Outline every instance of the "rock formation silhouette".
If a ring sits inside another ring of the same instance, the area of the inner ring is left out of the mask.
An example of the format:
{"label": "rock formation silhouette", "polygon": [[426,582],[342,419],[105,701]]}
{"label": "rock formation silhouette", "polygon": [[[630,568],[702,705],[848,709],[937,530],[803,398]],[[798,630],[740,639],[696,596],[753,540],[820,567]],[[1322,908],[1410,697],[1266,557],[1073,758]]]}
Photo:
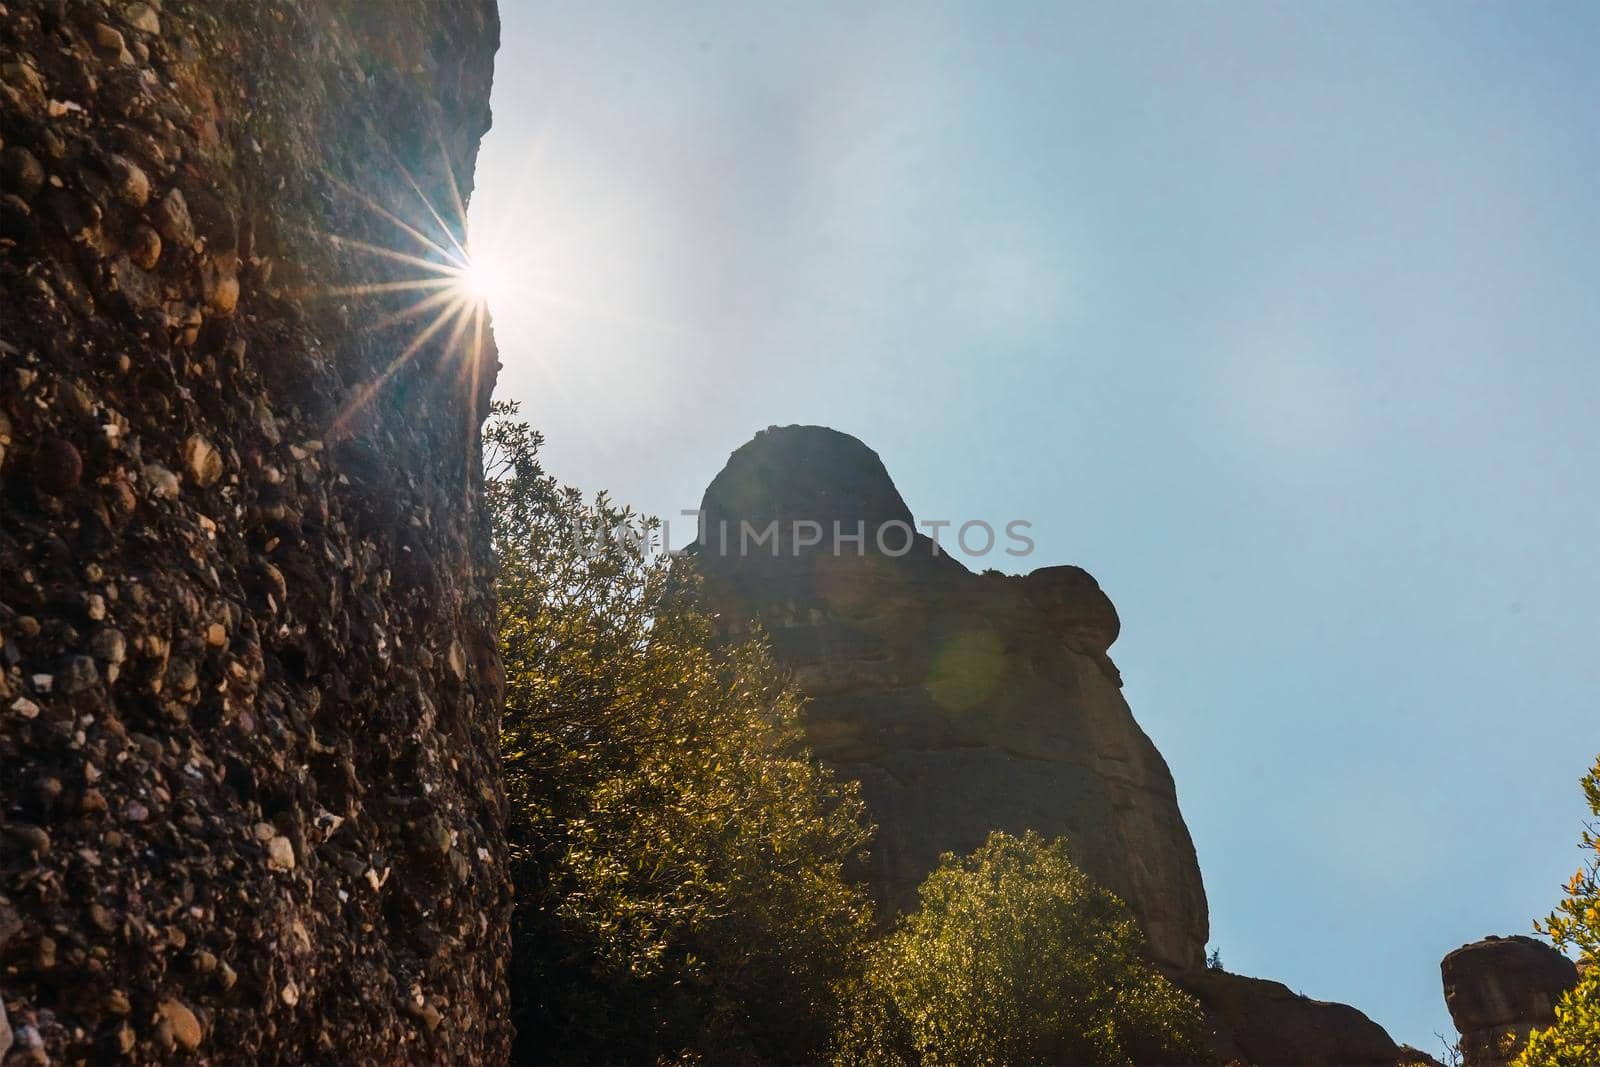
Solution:
{"label": "rock formation silhouette", "polygon": [[1068,836],[1082,869],[1126,900],[1145,930],[1155,961],[1203,1000],[1223,1060],[1273,1067],[1348,1067],[1426,1062],[1352,1007],[1301,998],[1279,984],[1205,968],[1208,913],[1201,873],[1167,765],[1132,715],[1108,650],[1120,631],[1117,612],[1090,574],[1076,567],[1046,567],[1022,576],[972,573],[919,530],[878,456],[855,438],[821,426],[772,427],[735,451],[705,493],[697,555],[706,597],[729,636],[758,622],[808,695],[807,737],[821,759],[858,783],[878,828],[869,874],[877,895],[892,912],[914,904],[915,889],[943,851],[970,852],[993,828]]}

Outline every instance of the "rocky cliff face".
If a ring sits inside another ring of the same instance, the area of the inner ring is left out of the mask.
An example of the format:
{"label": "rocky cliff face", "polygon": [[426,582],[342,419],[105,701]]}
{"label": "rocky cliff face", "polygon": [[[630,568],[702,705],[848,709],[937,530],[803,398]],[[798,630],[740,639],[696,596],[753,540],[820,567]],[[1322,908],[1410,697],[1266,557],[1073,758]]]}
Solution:
{"label": "rocky cliff face", "polygon": [[499,690],[475,437],[495,359],[434,338],[372,393],[411,335],[371,328],[394,304],[339,287],[404,278],[411,267],[327,235],[419,253],[386,212],[429,228],[422,196],[451,218],[485,128],[497,24],[491,0],[8,0],[0,6],[0,816],[0,988],[15,1062],[490,1063],[504,1061],[507,891],[496,747]]}
{"label": "rocky cliff face", "polygon": [[1575,963],[1547,944],[1525,936],[1491,937],[1462,946],[1448,954],[1440,964],[1445,996],[1452,1020],[1461,1036],[1461,1048],[1465,1067],[1506,1067],[1524,1047],[1531,1032],[1555,1023],[1554,1006],[1564,992],[1577,983],[1578,975]]}
{"label": "rocky cliff face", "polygon": [[872,882],[892,909],[905,908],[942,851],[969,852],[994,828],[1068,835],[1082,868],[1127,901],[1143,926],[1156,959],[1205,1002],[1224,1059],[1273,1067],[1384,1065],[1416,1061],[1356,1009],[1297,996],[1279,984],[1203,969],[1209,912],[1194,848],[1178,808],[1172,776],[1160,754],[1133,718],[1107,650],[1120,631],[1116,610],[1089,574],[1075,567],[1048,567],[1020,577],[972,573],[911,529],[912,517],[877,456],[857,439],[820,427],[771,428],[736,451],[706,492],[698,554],[708,600],[731,635],[758,621],[810,697],[806,732],[818,755],[860,785],[879,832],[872,851]]}
{"label": "rocky cliff face", "polygon": [[[887,522],[910,532],[912,518],[877,457],[852,437],[815,428],[772,429],[738,452],[708,489],[703,506],[710,550],[702,554],[710,599],[727,620],[761,619],[782,661],[794,669],[808,694],[807,733],[819,756],[859,782],[881,833],[873,853],[873,881],[897,908],[914,902],[916,888],[944,851],[966,852],[978,846],[992,829],[1068,834],[1084,870],[1131,903],[1160,961],[1176,969],[1200,968],[1208,935],[1207,907],[1196,858],[1166,763],[1132,717],[1106,651],[1119,628],[1114,608],[1087,572],[1053,567],[1019,578],[972,574],[920,535],[899,558],[877,551],[876,535]],[[739,551],[740,522],[757,532],[778,521],[777,541]],[[819,522],[823,544],[794,553],[795,523]],[[866,542],[833,552],[835,522],[843,535],[865,529]],[[896,526],[883,534],[891,552],[906,541]],[[717,552],[726,523],[729,552]]]}

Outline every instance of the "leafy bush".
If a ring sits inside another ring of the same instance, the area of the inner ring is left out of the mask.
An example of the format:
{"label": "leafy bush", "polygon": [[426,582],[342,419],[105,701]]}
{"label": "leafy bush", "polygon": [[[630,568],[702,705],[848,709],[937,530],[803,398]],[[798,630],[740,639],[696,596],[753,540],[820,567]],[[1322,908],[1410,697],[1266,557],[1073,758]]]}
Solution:
{"label": "leafy bush", "polygon": [[873,949],[864,978],[855,989],[832,1055],[837,1067],[875,1067],[888,1064],[967,1067],[1071,1064],[1100,1067],[1196,1062],[1203,1058],[1203,1017],[1199,1004],[1168,981],[1142,959],[1143,939],[1125,905],[1075,867],[1061,839],[1047,843],[1031,832],[1019,838],[997,831],[969,857],[946,856],[920,889],[920,907]]}
{"label": "leafy bush", "polygon": [[693,594],[694,581],[684,564],[650,552],[643,538],[578,536],[578,531],[641,525],[629,511],[558,485],[538,464],[539,437],[502,404],[485,433],[507,695],[502,741],[516,897],[513,937],[513,1007],[519,1063],[817,1062],[838,1015],[837,985],[860,968],[871,922],[865,896],[842,873],[862,852],[869,833],[855,786],[839,783],[800,747],[799,699],[760,643],[720,647]]}
{"label": "leafy bush", "polygon": [[[1556,1025],[1533,1034],[1516,1063],[1520,1067],[1592,1067],[1600,1062],[1600,831],[1600,825],[1589,824],[1581,835],[1581,847],[1589,854],[1585,867],[1574,874],[1569,884],[1567,898],[1558,905],[1558,910],[1535,928],[1549,935],[1559,949],[1577,949],[1583,971],[1577,985],[1566,993],[1555,1008]],[[1600,758],[1581,783],[1592,815],[1600,818]]]}

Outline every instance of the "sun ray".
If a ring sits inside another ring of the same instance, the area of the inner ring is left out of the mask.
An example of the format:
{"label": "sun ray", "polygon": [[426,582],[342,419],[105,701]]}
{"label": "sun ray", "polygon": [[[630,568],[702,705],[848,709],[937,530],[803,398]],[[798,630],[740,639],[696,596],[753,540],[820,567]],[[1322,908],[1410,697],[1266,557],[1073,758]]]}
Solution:
{"label": "sun ray", "polygon": [[[453,228],[444,220],[405,164],[400,158],[386,138],[380,134],[378,138],[390,160],[412,190],[423,207],[438,225],[455,250],[454,255],[439,246],[439,251],[465,269],[470,263],[466,249]],[[442,170],[454,198],[459,206],[460,198],[453,171],[448,156],[443,149],[443,139],[439,129],[437,115],[431,115],[430,122],[435,141],[441,152]],[[459,211],[461,234],[466,234],[466,214],[463,206]]]}
{"label": "sun ray", "polygon": [[332,298],[344,296],[364,296],[390,293],[439,289],[459,284],[454,277],[436,277],[387,282],[328,287],[308,287],[296,296],[315,298]]}
{"label": "sun ray", "polygon": [[459,345],[470,324],[471,313],[477,305],[475,301],[461,299],[448,310],[455,315],[455,323],[445,345],[446,351],[455,351]]}
{"label": "sun ray", "polygon": [[[392,224],[426,248],[459,264],[461,260],[447,248],[431,238],[365,194],[343,182],[335,176],[329,175],[329,179],[335,186],[354,198],[380,217]],[[446,227],[446,235],[450,237],[452,245],[464,256],[464,252]],[[418,195],[422,195],[414,180],[406,173],[406,178]]]}
{"label": "sun ray", "polygon": [[401,165],[401,171],[425,208],[445,233],[458,253],[459,259],[464,268],[470,265],[470,259],[466,249],[455,236],[451,228],[439,214],[410,173]]}
{"label": "sun ray", "polygon": [[352,419],[376,396],[378,392],[416,356],[430,339],[449,324],[453,318],[462,314],[468,306],[465,302],[459,302],[441,310],[427,327],[422,330],[385,369],[376,379],[361,388],[355,398],[345,407],[334,421],[332,429],[334,438],[342,437]]}
{"label": "sun ray", "polygon": [[452,287],[419,300],[376,321],[370,327],[375,330],[382,330],[416,318],[420,314],[431,309],[447,305],[452,308],[455,304],[469,302],[458,289]]}
{"label": "sun ray", "polygon": [[447,187],[462,233],[466,235],[469,231],[467,207],[457,182],[437,119],[437,115],[433,115],[432,125],[435,143],[438,150]]}
{"label": "sun ray", "polygon": [[459,274],[465,269],[461,265],[439,263],[438,261],[392,249],[359,239],[304,227],[304,231],[337,247],[348,247],[400,263],[421,268],[436,274]]}
{"label": "sun ray", "polygon": [[390,247],[380,241],[311,230],[306,231],[336,248],[362,253],[392,265],[385,280],[322,287],[318,296],[369,298],[387,303],[387,296],[416,296],[402,307],[383,308],[389,313],[365,321],[364,330],[381,331],[400,325],[414,330],[398,353],[370,380],[358,386],[331,423],[330,436],[345,437],[362,411],[431,344],[445,359],[438,369],[454,371],[444,378],[462,397],[468,436],[477,434],[486,351],[489,339],[486,266],[468,253],[466,206],[436,120],[432,133],[444,165],[440,193],[449,200],[443,207],[459,216],[459,225],[452,225],[384,138],[379,138],[393,166],[393,176],[404,183],[416,197],[420,207],[385,205],[335,175],[324,173],[332,187],[405,236],[399,247]]}

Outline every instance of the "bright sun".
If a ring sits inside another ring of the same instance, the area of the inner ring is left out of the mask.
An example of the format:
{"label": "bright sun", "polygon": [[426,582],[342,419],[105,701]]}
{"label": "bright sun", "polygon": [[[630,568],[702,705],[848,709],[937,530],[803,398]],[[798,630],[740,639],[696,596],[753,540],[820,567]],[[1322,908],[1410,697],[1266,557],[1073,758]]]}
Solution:
{"label": "bright sun", "polygon": [[332,234],[325,235],[334,245],[365,253],[410,268],[402,278],[326,288],[326,295],[333,298],[409,293],[408,303],[369,324],[374,331],[404,326],[409,336],[381,373],[358,388],[334,420],[334,433],[343,430],[396,374],[403,369],[432,341],[455,359],[476,403],[489,313],[496,303],[509,307],[518,296],[519,270],[513,269],[502,248],[488,248],[457,237],[468,229],[464,206],[452,179],[449,183],[456,225],[450,225],[407,172],[406,179],[421,201],[422,217],[411,220],[330,175],[331,184],[390,224],[406,239],[397,248]]}
{"label": "bright sun", "polygon": [[487,304],[492,308],[504,298],[508,283],[508,274],[494,256],[485,250],[475,248],[471,252],[465,267],[458,276],[458,284],[466,296],[475,302]]}

